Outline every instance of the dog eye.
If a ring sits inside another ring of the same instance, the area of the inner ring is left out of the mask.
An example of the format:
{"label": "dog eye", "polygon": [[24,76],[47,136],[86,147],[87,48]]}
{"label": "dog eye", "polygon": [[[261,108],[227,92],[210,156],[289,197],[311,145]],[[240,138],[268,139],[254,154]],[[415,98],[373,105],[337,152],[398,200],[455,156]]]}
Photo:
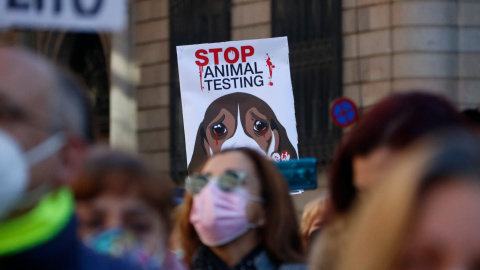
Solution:
{"label": "dog eye", "polygon": [[223,123],[220,123],[212,127],[212,129],[213,133],[217,136],[222,136],[226,134],[227,133],[227,129]]}
{"label": "dog eye", "polygon": [[266,123],[259,120],[258,120],[254,122],[254,126],[253,127],[254,131],[262,134],[267,131],[268,125]]}

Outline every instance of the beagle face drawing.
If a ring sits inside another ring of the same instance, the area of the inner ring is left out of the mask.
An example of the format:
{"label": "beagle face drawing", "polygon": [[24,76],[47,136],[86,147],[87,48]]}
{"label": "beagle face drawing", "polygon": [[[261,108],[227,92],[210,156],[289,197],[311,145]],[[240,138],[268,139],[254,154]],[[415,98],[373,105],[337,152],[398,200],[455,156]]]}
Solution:
{"label": "beagle face drawing", "polygon": [[197,133],[192,158],[189,164],[188,169],[189,173],[193,172],[211,156],[216,153],[224,149],[239,147],[249,147],[257,150],[278,161],[281,160],[296,159],[298,155],[287,135],[286,130],[277,118],[270,106],[262,100],[252,95],[244,93],[232,93],[219,98],[212,102],[207,109],[203,120],[200,124]]}

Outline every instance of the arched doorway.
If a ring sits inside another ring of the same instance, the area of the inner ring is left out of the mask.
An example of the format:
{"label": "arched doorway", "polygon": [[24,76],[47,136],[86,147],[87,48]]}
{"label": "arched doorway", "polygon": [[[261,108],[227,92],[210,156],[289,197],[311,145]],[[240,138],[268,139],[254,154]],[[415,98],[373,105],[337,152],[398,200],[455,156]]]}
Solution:
{"label": "arched doorway", "polygon": [[68,68],[83,80],[89,91],[87,95],[93,105],[94,123],[94,128],[97,140],[101,142],[109,142],[110,106],[110,84],[109,67],[107,59],[109,54],[105,51],[104,43],[99,34],[71,33],[66,33],[56,41],[55,47],[59,49],[56,50],[54,58],[59,64]]}

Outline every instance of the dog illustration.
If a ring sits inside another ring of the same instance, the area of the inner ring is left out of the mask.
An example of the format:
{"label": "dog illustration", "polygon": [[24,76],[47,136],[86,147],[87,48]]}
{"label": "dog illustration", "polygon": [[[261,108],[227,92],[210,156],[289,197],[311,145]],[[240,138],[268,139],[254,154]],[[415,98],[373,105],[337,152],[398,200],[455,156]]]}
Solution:
{"label": "dog illustration", "polygon": [[255,96],[244,93],[232,93],[219,98],[212,102],[205,112],[204,119],[200,124],[197,133],[192,157],[188,167],[189,174],[196,171],[207,159],[210,156],[224,149],[236,147],[248,147],[253,148],[277,160],[297,159],[298,155],[292,144],[289,140],[285,129],[279,121],[270,106],[262,100]]}

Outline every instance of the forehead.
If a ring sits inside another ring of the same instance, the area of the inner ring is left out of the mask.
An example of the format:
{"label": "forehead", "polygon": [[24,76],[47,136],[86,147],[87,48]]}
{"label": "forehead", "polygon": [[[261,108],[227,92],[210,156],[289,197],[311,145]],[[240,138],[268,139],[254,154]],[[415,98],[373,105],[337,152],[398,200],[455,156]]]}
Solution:
{"label": "forehead", "polygon": [[201,172],[206,173],[213,175],[219,175],[223,173],[228,170],[244,171],[252,175],[256,174],[253,162],[244,154],[238,151],[230,151],[232,152],[221,153],[216,155],[209,159],[203,168]]}
{"label": "forehead", "polygon": [[93,207],[107,208],[117,208],[125,210],[130,210],[143,208],[147,208],[148,204],[142,200],[140,196],[134,192],[130,192],[124,193],[122,195],[115,193],[107,192],[103,192],[105,193],[100,194],[96,197],[86,202],[86,204]]}
{"label": "forehead", "polygon": [[32,110],[39,114],[45,109],[46,103],[46,97],[52,93],[55,80],[52,66],[45,60],[39,57],[34,54],[18,48],[0,47],[0,94],[3,98],[28,110]]}

